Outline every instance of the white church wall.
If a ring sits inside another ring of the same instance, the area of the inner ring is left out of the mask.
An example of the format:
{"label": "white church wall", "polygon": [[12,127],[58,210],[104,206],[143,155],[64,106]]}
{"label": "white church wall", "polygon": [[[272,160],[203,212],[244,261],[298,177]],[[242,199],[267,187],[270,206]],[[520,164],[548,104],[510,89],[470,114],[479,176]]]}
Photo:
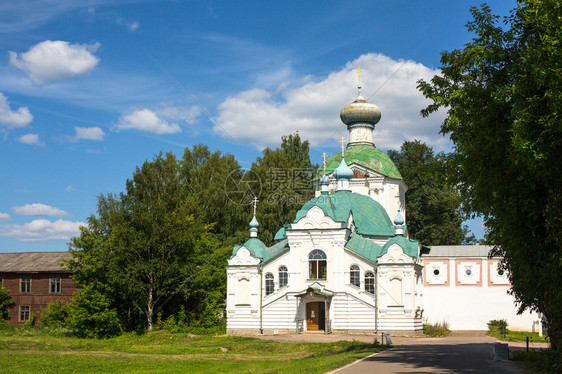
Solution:
{"label": "white church wall", "polygon": [[299,314],[299,299],[294,295],[288,295],[284,294],[279,296],[275,299],[268,303],[264,302],[263,311],[263,320],[262,325],[265,333],[272,333],[276,330],[283,332],[296,332],[297,320],[305,317],[300,315]]}
{"label": "white church wall", "polygon": [[330,317],[332,321],[332,328],[336,330],[362,330],[375,331],[375,307],[366,303],[347,293],[341,293],[333,296],[331,306],[331,313]]}
{"label": "white church wall", "polygon": [[[511,330],[532,330],[534,321],[538,321],[538,314],[528,312],[518,315],[514,297],[508,294],[509,286],[506,273],[498,274],[497,260],[471,258],[441,259],[424,259],[424,293],[423,297],[424,319],[431,323],[442,322],[447,322],[451,330],[487,330],[487,322],[494,319],[506,319]],[[440,271],[435,275],[435,270]]]}

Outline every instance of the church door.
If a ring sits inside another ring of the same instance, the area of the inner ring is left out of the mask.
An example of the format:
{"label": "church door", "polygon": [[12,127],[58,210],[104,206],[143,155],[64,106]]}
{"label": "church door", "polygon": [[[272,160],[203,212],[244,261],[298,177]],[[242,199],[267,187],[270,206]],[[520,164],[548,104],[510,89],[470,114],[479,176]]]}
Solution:
{"label": "church door", "polygon": [[310,302],[306,304],[307,327],[307,331],[312,331],[319,330],[319,313],[320,315],[319,304],[321,303],[315,302]]}

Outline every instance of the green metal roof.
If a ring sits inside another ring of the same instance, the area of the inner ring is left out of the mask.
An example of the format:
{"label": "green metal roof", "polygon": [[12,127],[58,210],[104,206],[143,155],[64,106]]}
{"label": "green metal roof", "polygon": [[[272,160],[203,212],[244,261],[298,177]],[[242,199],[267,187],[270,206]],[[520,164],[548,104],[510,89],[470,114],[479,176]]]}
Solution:
{"label": "green metal roof", "polygon": [[[365,144],[357,144],[355,145],[350,145],[345,151],[345,161],[348,166],[354,163],[384,175],[391,178],[403,179],[395,165],[388,155],[375,147],[376,146]],[[341,162],[342,158],[341,152],[338,152],[326,160],[326,174],[332,174]],[[322,167],[319,172],[315,177],[314,180],[319,179],[323,173]]]}
{"label": "green metal roof", "polygon": [[268,248],[264,251],[261,264],[265,264],[274,259],[278,257],[282,254],[288,251],[289,251],[288,241],[289,240],[285,239]]}
{"label": "green metal roof", "polygon": [[328,216],[337,222],[347,222],[350,212],[353,216],[353,219],[357,232],[363,235],[386,236],[395,236],[395,231],[394,226],[384,208],[370,197],[346,191],[338,191],[332,194],[319,196],[310,200],[298,211],[294,223],[298,222],[301,218],[305,217],[307,213],[312,207],[317,206],[323,210],[324,214]]}
{"label": "green metal roof", "polygon": [[418,256],[419,242],[407,239],[400,235],[398,235],[392,238],[382,247],[371,241],[357,234],[352,233],[348,241],[343,248],[374,264],[376,263],[378,258],[385,255],[392,244],[396,244],[400,246],[406,255],[414,258]]}
{"label": "green metal roof", "polygon": [[256,238],[251,238],[243,244],[245,245],[238,245],[234,247],[233,252],[231,258],[235,256],[238,250],[242,247],[246,247],[250,252],[253,257],[261,259],[261,265],[262,265],[276,258],[290,249],[288,245],[288,241],[289,240],[285,239],[268,248],[262,241]]}
{"label": "green metal roof", "polygon": [[274,237],[274,241],[278,242],[276,241],[280,240],[287,239],[286,233],[285,231],[286,227],[285,226],[287,225],[283,225],[277,232]]}

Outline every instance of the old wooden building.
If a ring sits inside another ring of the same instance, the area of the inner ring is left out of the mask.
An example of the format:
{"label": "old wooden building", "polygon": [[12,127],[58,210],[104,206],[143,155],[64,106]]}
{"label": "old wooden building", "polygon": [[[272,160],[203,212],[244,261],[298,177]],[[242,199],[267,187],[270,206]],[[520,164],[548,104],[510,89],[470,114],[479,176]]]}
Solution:
{"label": "old wooden building", "polygon": [[49,304],[60,299],[67,303],[71,301],[75,285],[70,276],[70,272],[62,267],[62,261],[70,258],[70,252],[25,252],[21,253],[0,253],[0,278],[2,287],[8,290],[15,303],[10,309],[10,322],[21,325],[33,315],[39,312]]}

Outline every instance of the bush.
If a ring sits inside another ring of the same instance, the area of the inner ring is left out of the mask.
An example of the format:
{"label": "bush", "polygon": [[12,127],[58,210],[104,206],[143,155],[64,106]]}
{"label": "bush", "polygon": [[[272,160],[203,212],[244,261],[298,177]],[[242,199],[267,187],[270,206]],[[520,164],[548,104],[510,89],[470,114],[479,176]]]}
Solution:
{"label": "bush", "polygon": [[10,315],[9,314],[9,308],[11,307],[15,304],[9,293],[9,291],[0,286],[0,320],[5,319],[9,319]]}
{"label": "bush", "polygon": [[87,285],[76,292],[71,304],[70,325],[77,336],[89,338],[105,338],[120,335],[122,331],[119,321],[117,313],[114,309],[110,309],[110,303],[107,298],[92,285]]}
{"label": "bush", "polygon": [[431,337],[446,336],[450,333],[447,322],[441,322],[443,323],[428,324],[424,324],[423,327],[423,333],[426,335]]}
{"label": "bush", "polygon": [[487,323],[489,331],[503,334],[507,334],[508,332],[507,327],[508,325],[506,320],[504,319],[500,319],[502,320],[492,320]]}
{"label": "bush", "polygon": [[70,322],[70,315],[71,309],[70,304],[66,303],[65,304],[62,300],[58,300],[54,303],[50,304],[41,312],[40,325],[41,328],[45,327],[50,328],[57,328],[68,327]]}

